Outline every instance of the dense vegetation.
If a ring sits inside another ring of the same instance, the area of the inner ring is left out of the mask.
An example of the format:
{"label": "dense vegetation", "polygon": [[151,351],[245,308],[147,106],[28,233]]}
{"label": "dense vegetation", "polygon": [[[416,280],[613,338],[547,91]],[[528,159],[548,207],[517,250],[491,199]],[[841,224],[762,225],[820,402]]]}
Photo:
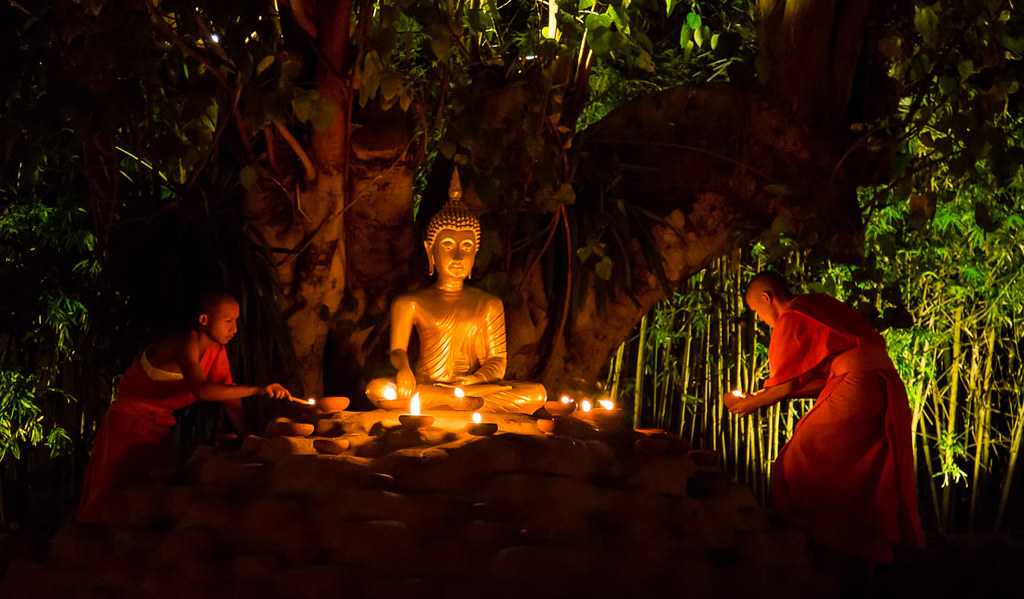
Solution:
{"label": "dense vegetation", "polygon": [[[636,277],[631,254],[642,253],[660,279],[656,247],[643,234],[666,216],[578,185],[576,148],[589,127],[634,98],[678,85],[730,84],[745,89],[785,86],[785,72],[771,73],[773,48],[762,34],[771,15],[814,15],[813,3],[772,1],[454,2],[338,2],[351,16],[350,28],[330,43],[315,2],[250,3],[229,9],[219,2],[63,1],[3,4],[0,22],[3,50],[17,70],[1,82],[0,271],[5,291],[0,311],[0,506],[0,519],[44,519],[70,502],[95,426],[110,400],[115,377],[141,345],[179,320],[191,294],[213,284],[241,295],[245,322],[232,356],[237,378],[266,382],[284,372],[294,381],[318,385],[324,355],[327,336],[342,333],[371,348],[380,332],[364,333],[393,288],[418,281],[401,259],[368,274],[397,272],[381,289],[360,281],[359,265],[396,252],[358,245],[359,229],[391,224],[361,216],[369,182],[406,180],[412,197],[391,206],[382,194],[375,209],[409,225],[419,204],[437,202],[451,164],[460,164],[496,235],[485,240],[480,260],[490,289],[521,288],[532,270],[541,272],[550,310],[539,338],[542,357],[559,345],[568,315],[594,290],[600,299],[629,296]],[[639,336],[645,349],[639,376],[629,376],[636,352],[621,352],[608,374],[643,405],[638,421],[669,425],[722,450],[729,464],[763,491],[769,463],[797,412],[723,419],[717,393],[737,383],[752,387],[763,368],[763,330],[756,333],[736,294],[746,273],[766,264],[778,264],[812,288],[823,287],[874,311],[887,333],[915,403],[922,496],[943,528],[1004,519],[1022,433],[1019,348],[1021,313],[1021,90],[1022,16],[1006,0],[958,0],[877,11],[867,35],[866,66],[854,79],[849,148],[832,170],[835,180],[867,150],[878,164],[859,193],[868,228],[863,262],[855,266],[830,263],[828,231],[781,214],[756,250],[744,249],[711,265],[647,318]],[[289,283],[339,275],[352,303]],[[332,265],[345,226],[353,241],[339,271]],[[352,189],[350,203],[318,205],[334,189]],[[794,191],[783,182],[766,188],[783,199]],[[349,361],[372,368],[362,346]],[[390,137],[391,154],[366,142]],[[799,43],[813,35],[809,29],[787,33]],[[623,236],[639,237],[640,249],[624,244]],[[514,281],[509,264],[528,266]],[[329,62],[337,50],[345,64]]]}

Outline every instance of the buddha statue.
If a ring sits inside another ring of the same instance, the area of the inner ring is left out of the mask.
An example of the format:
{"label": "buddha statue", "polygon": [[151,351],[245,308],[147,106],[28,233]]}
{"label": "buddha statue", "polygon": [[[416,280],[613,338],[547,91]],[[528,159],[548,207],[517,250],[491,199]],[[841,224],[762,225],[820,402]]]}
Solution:
{"label": "buddha statue", "polygon": [[[386,409],[407,409],[411,397],[418,392],[422,409],[446,409],[531,414],[546,401],[546,390],[542,384],[503,380],[507,366],[506,337],[503,304],[499,298],[464,283],[471,273],[480,242],[481,227],[478,218],[463,206],[457,169],[453,174],[448,202],[429,222],[424,243],[431,273],[437,272],[436,281],[430,287],[398,296],[392,302],[390,314],[390,361],[397,370],[395,378],[380,378],[370,381],[366,389],[367,396],[376,407]],[[419,338],[419,359],[414,371],[410,365],[407,351],[413,327]]]}

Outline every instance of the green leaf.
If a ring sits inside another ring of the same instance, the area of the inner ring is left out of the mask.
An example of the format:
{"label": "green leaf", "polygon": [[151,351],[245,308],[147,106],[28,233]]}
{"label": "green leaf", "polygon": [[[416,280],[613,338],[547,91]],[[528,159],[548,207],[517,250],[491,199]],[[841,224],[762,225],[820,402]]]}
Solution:
{"label": "green leaf", "polygon": [[698,47],[702,47],[706,39],[707,31],[707,27],[701,27],[694,30],[693,38],[695,42]]}
{"label": "green leaf", "polygon": [[595,0],[579,0],[578,6],[578,10],[581,11],[592,9],[595,4]]}
{"label": "green leaf", "polygon": [[240,182],[247,191],[252,191],[258,183],[258,172],[256,168],[251,165],[247,165],[240,170]]}
{"label": "green leaf", "polygon": [[676,3],[672,0],[666,0],[666,17],[671,16],[674,7],[675,7]]}
{"label": "green leaf", "polygon": [[712,50],[716,50],[718,46],[719,41],[719,37],[720,37],[718,33],[716,33],[711,36],[710,41],[710,47]]}
{"label": "green leaf", "polygon": [[611,18],[621,32],[628,35],[630,31],[628,16],[613,6],[608,6],[607,13]]}
{"label": "green leaf", "polygon": [[268,55],[261,60],[258,64],[256,70],[256,75],[258,76],[271,66],[275,61],[275,55]]}
{"label": "green leaf", "polygon": [[679,41],[680,47],[681,48],[685,49],[688,42],[690,42],[693,34],[693,30],[689,26],[684,24],[681,29]]}
{"label": "green leaf", "polygon": [[696,13],[691,11],[687,14],[686,21],[687,26],[689,26],[691,30],[695,31],[701,28],[702,24],[702,20],[700,16]]}
{"label": "green leaf", "polygon": [[655,65],[650,54],[643,50],[641,50],[637,56],[635,61],[636,67],[647,72],[651,73],[655,72]]}
{"label": "green leaf", "polygon": [[938,42],[938,33],[939,17],[933,8],[929,6],[921,7],[915,5],[915,10],[914,21],[915,27],[927,44],[934,45]]}

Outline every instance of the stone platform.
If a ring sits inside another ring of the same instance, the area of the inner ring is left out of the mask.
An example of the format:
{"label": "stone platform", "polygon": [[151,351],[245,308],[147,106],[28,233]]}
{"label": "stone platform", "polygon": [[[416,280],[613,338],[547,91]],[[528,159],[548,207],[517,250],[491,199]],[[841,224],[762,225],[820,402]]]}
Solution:
{"label": "stone platform", "polygon": [[718,471],[716,454],[689,450],[686,444],[661,432],[603,429],[573,418],[558,420],[553,434],[542,433],[532,416],[487,415],[501,430],[489,438],[467,434],[468,412],[432,412],[435,425],[424,429],[401,429],[395,412],[376,411],[315,416],[308,414],[270,424],[264,437],[249,436],[233,448],[200,448],[189,463],[185,484],[124,489],[112,497],[102,525],[69,525],[57,534],[47,563],[13,562],[0,589],[3,597],[290,597],[301,598],[356,597],[626,597],[656,594],[683,597],[828,597],[833,587],[816,572],[803,535],[781,528],[759,507],[748,490]]}

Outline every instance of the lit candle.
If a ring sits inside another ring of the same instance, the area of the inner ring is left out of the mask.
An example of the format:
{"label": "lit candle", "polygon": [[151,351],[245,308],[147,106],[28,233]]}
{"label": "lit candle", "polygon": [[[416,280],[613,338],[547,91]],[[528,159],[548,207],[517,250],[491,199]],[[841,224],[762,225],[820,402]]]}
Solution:
{"label": "lit candle", "polygon": [[608,399],[602,399],[598,401],[598,402],[603,409],[608,410],[612,410],[615,408],[615,404],[612,400]]}
{"label": "lit candle", "polygon": [[739,398],[744,397],[744,396],[743,392],[739,389],[735,389],[730,393],[735,397]]}
{"label": "lit candle", "polygon": [[562,395],[560,398],[561,403],[566,404],[572,403],[573,401],[571,397],[567,395]]}
{"label": "lit candle", "polygon": [[585,413],[590,412],[592,408],[592,403],[588,400],[583,400],[580,404],[581,409]]}
{"label": "lit candle", "polygon": [[306,401],[308,405],[315,405],[316,403],[316,402],[315,398],[308,398]]}
{"label": "lit candle", "polygon": [[455,397],[461,399],[465,397],[465,393],[463,389],[460,387],[455,387],[453,393]]}
{"label": "lit candle", "polygon": [[467,425],[467,432],[472,435],[477,436],[486,436],[493,435],[498,429],[497,423],[490,422],[486,423],[482,422],[482,415],[478,412],[474,412],[471,417],[472,421],[471,423]]}
{"label": "lit candle", "polygon": [[482,421],[482,417],[480,413],[478,412],[474,412],[471,417],[474,424],[480,424]]}
{"label": "lit candle", "polygon": [[389,384],[384,388],[383,393],[384,399],[389,400],[397,400],[397,390],[394,384]]}
{"label": "lit candle", "polygon": [[429,427],[434,421],[434,417],[427,415],[421,415],[421,402],[419,393],[414,393],[409,402],[409,414],[400,414],[399,420],[404,428],[422,428]]}
{"label": "lit candle", "polygon": [[410,401],[409,413],[415,416],[419,416],[421,411],[420,406],[420,397],[418,392],[414,393]]}

